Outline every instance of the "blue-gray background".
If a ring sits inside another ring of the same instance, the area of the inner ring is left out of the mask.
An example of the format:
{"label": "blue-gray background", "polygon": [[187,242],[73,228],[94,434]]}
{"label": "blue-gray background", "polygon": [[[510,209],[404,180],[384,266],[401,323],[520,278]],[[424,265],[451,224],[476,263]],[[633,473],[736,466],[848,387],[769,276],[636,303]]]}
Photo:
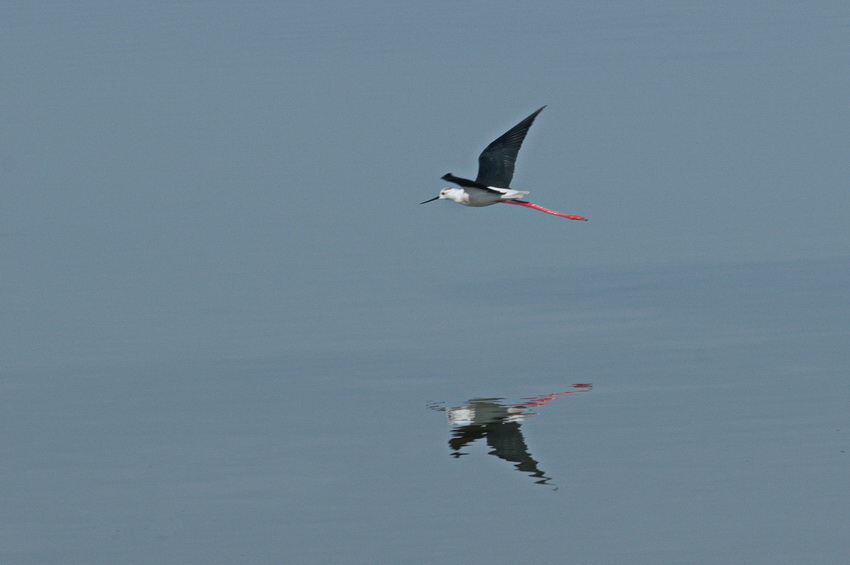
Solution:
{"label": "blue-gray background", "polygon": [[[845,563],[849,561],[850,242],[850,4],[843,2],[489,2],[389,2],[4,2],[0,7],[0,262],[0,497],[0,557],[4,563],[519,563]],[[558,399],[522,425],[527,442],[554,485],[539,485],[480,448],[461,460],[449,457],[447,422],[429,403],[457,406],[476,396],[520,398],[568,390],[574,383],[593,383],[593,391]],[[542,205],[591,219],[573,222],[515,207],[466,208],[444,202],[417,206],[444,186],[442,173],[474,176],[477,155],[488,142],[545,103],[519,157],[514,185]]]}

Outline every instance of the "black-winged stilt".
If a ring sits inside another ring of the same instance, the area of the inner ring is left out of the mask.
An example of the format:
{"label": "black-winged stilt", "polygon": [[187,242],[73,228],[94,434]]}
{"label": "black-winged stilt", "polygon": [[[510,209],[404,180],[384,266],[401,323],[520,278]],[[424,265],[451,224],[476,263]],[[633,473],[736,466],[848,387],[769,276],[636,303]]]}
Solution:
{"label": "black-winged stilt", "polygon": [[451,200],[466,206],[481,207],[499,203],[505,203],[523,206],[554,215],[574,220],[587,221],[583,216],[566,214],[545,208],[531,202],[519,200],[529,193],[509,188],[514,172],[515,163],[519,150],[530,127],[537,116],[546,106],[543,106],[487,146],[480,155],[478,175],[474,181],[454,176],[450,173],[443,175],[442,179],[456,184],[462,188],[447,187],[442,189],[438,196],[420,203],[422,204],[441,199]]}

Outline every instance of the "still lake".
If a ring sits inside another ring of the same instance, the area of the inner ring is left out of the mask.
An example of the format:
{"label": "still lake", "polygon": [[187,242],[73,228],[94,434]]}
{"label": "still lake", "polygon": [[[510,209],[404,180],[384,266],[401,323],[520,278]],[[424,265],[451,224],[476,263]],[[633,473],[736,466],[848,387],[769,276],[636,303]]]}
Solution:
{"label": "still lake", "polygon": [[[234,303],[217,306],[218,323],[201,307],[161,317],[157,337],[136,335],[140,349],[163,352],[187,325],[208,348],[180,359],[117,359],[80,337],[74,348],[89,347],[89,361],[64,370],[34,361],[3,380],[5,522],[2,549],[4,561],[42,563],[175,562],[436,563],[537,561],[542,563],[683,562],[802,562],[816,552],[820,562],[840,562],[846,548],[848,437],[848,263],[844,259],[639,269],[578,274],[566,281],[541,278],[494,282],[470,293],[462,314],[447,306],[429,316],[417,302],[403,311],[355,306],[343,311],[323,344],[291,346],[282,340],[278,352],[227,353],[228,333],[286,336],[298,327]],[[505,304],[485,296],[507,282],[522,284],[527,297]]]}
{"label": "still lake", "polygon": [[[425,3],[315,1],[151,2],[5,2],[0,7],[0,362],[0,564],[268,563],[816,564],[850,564],[850,254],[850,190],[850,112],[850,2],[586,2],[433,1]],[[477,157],[486,144],[546,103],[523,144],[512,185],[542,206],[590,218],[577,223],[509,205],[472,209],[445,202],[419,206],[443,187],[442,174],[474,177]]]}

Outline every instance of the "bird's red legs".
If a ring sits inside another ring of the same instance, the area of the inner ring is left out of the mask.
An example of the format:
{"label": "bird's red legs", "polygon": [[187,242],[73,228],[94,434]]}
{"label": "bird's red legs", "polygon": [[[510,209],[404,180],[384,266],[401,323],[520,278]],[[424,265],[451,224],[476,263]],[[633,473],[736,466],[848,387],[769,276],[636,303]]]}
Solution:
{"label": "bird's red legs", "polygon": [[528,207],[539,211],[573,220],[587,221],[587,219],[578,215],[571,215],[551,210],[530,202],[513,200],[501,200],[502,203],[518,205]]}

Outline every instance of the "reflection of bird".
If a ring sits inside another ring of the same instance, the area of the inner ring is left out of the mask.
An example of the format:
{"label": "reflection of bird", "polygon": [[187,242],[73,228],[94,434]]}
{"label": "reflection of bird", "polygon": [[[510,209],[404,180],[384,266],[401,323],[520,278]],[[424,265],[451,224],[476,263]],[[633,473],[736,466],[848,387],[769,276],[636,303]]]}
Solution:
{"label": "reflection of bird", "polygon": [[492,448],[489,454],[514,464],[517,469],[538,479],[536,483],[545,484],[550,480],[538,466],[538,462],[533,459],[520,429],[520,421],[531,414],[524,407],[506,406],[498,403],[498,399],[472,399],[466,407],[448,409],[448,419],[467,422],[454,428],[449,444],[453,451],[452,456],[457,458],[464,454],[459,450],[481,438],[486,438],[487,445]]}
{"label": "reflection of bird", "polygon": [[479,207],[488,206],[499,202],[523,206],[554,215],[574,220],[586,220],[585,217],[557,212],[520,199],[529,193],[525,191],[519,191],[509,188],[514,172],[515,164],[519,150],[529,129],[536,117],[546,106],[543,106],[487,146],[480,155],[478,174],[475,181],[454,176],[450,173],[444,175],[442,179],[456,184],[462,188],[447,187],[442,189],[438,196],[420,203],[422,204],[441,199],[447,199],[466,206]]}
{"label": "reflection of bird", "polygon": [[525,418],[536,415],[531,409],[546,405],[558,398],[588,391],[594,386],[588,383],[572,384],[572,390],[525,398],[519,404],[503,404],[501,398],[474,398],[462,406],[448,408],[442,403],[436,402],[429,405],[431,409],[445,412],[453,428],[449,446],[452,450],[452,457],[457,458],[466,454],[460,450],[484,437],[492,449],[488,453],[513,464],[518,470],[535,478],[537,484],[549,484],[550,480],[537,465],[530,452],[520,429],[520,425]]}
{"label": "reflection of bird", "polygon": [[524,399],[524,402],[516,404],[503,404],[501,398],[477,398],[469,400],[466,405],[448,409],[438,402],[430,405],[432,409],[446,411],[449,422],[453,427],[449,444],[452,451],[451,455],[456,458],[467,454],[460,451],[465,447],[484,437],[488,446],[493,449],[487,453],[512,463],[520,471],[537,479],[536,484],[547,484],[550,479],[538,466],[538,463],[531,455],[520,428],[521,423],[525,418],[535,415],[530,409],[546,405],[557,398],[590,390],[593,385],[587,384],[575,384],[570,391],[550,394]]}

